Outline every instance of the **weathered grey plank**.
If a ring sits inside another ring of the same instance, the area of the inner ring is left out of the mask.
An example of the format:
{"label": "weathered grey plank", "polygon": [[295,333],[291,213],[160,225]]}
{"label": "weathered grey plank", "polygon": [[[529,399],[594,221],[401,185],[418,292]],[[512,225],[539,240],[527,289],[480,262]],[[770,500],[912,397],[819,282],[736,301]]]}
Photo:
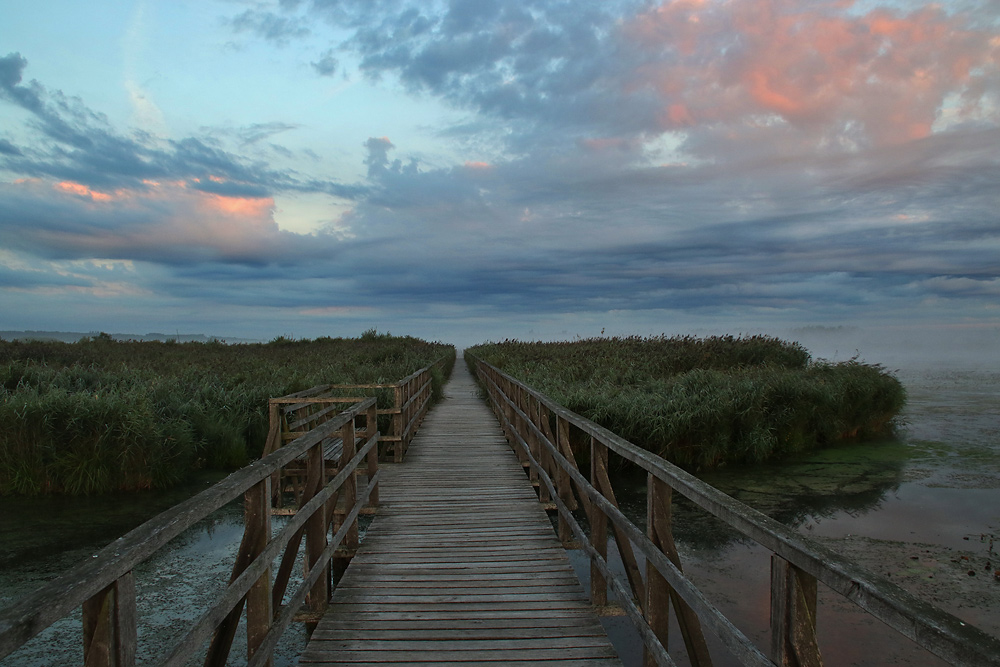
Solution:
{"label": "weathered grey plank", "polygon": [[411,444],[404,464],[384,467],[380,509],[359,550],[334,593],[331,606],[313,634],[299,664],[426,664],[499,665],[538,664],[589,667],[620,664],[517,458],[512,453],[489,409],[477,398],[475,385],[464,367],[458,365],[446,390],[446,400],[426,417],[421,430]]}

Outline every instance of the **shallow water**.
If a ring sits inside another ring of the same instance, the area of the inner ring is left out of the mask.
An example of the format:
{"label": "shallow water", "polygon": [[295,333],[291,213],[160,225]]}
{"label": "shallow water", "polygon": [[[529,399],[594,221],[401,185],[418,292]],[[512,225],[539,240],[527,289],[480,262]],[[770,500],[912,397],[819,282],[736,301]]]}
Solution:
{"label": "shallow water", "polygon": [[[200,491],[221,478],[211,474],[193,484],[165,492],[83,498],[0,498],[0,608],[11,604],[158,513]],[[205,608],[227,585],[243,531],[243,506],[239,499],[201,520],[135,569],[139,618],[138,663],[148,663],[163,657],[168,649],[189,630]],[[35,667],[62,664],[82,664],[81,611],[76,610],[1,662],[2,666]],[[286,632],[275,655],[275,666],[294,665],[305,640],[304,627],[294,623]],[[232,658],[245,655],[245,628],[241,627],[233,646]],[[271,530],[276,533],[284,521],[275,516]]]}
{"label": "shallow water", "polygon": [[[989,633],[1000,636],[1000,583],[991,574],[1000,564],[1000,372],[988,369],[925,369],[896,371],[910,393],[898,439],[884,442],[851,444],[819,451],[776,464],[727,468],[698,476],[741,501],[819,541]],[[769,552],[675,495],[675,534],[686,572],[735,623],[766,652],[769,633]],[[828,664],[875,665],[940,663],[821,585],[818,618],[820,644]],[[638,479],[622,503],[637,523],[645,520],[645,484]],[[716,664],[730,664],[724,656]]]}

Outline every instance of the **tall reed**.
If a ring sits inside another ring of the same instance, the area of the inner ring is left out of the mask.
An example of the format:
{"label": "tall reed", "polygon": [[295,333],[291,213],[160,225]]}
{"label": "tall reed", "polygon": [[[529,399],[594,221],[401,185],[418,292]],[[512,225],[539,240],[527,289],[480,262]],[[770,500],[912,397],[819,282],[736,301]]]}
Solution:
{"label": "tall reed", "polygon": [[759,462],[849,439],[866,438],[889,434],[907,396],[901,383],[880,366],[851,361],[837,364],[813,362],[802,345],[765,336],[692,338],[694,337],[607,338],[560,343],[530,343],[510,341],[473,347],[467,351],[531,385],[572,410],[674,462],[695,469],[710,468],[730,463]]}
{"label": "tall reed", "polygon": [[[391,383],[443,357],[455,358],[453,346],[370,332],[358,339],[275,340],[265,344],[231,346],[220,343],[119,342],[102,335],[75,343],[0,342],[0,494],[70,493],[79,494],[166,487],[177,483],[199,468],[234,469],[261,455],[268,427],[267,399],[321,384]],[[438,393],[444,378],[440,372],[434,377]],[[392,404],[392,391],[379,400]]]}

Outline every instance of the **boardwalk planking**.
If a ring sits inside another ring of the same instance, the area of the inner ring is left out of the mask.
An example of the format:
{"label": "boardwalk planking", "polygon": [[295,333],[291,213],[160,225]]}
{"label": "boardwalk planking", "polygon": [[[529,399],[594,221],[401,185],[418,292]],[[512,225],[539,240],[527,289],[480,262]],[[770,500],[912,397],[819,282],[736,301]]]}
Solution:
{"label": "boardwalk planking", "polygon": [[379,511],[358,552],[335,591],[330,608],[314,632],[299,664],[495,665],[544,664],[587,667],[620,664],[569,563],[538,500],[488,408],[477,398],[475,384],[465,367],[458,363],[446,390],[446,400],[432,411],[408,451],[406,463],[384,468]]}

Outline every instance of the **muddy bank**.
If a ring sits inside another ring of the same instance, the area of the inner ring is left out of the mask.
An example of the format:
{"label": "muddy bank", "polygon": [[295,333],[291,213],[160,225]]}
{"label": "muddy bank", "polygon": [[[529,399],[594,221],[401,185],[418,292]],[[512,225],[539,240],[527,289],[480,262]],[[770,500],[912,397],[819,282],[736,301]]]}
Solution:
{"label": "muddy bank", "polygon": [[967,550],[933,544],[914,542],[910,543],[864,537],[832,538],[821,538],[817,540],[869,570],[887,578],[904,589],[990,634],[1000,637],[1000,540],[998,536],[983,534],[977,539],[969,539]]}

